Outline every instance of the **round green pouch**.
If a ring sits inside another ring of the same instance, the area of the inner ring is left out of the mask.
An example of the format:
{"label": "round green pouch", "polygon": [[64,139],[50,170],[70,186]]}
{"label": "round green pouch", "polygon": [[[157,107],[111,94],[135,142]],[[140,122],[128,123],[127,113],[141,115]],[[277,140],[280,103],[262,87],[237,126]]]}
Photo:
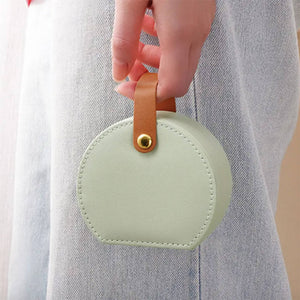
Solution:
{"label": "round green pouch", "polygon": [[134,101],[134,115],[110,126],[100,133],[90,144],[86,150],[80,163],[77,182],[77,197],[82,216],[90,230],[102,243],[181,249],[193,249],[212,233],[224,217],[231,198],[232,180],[230,165],[221,145],[211,132],[199,123],[176,111],[174,98],[166,100],[162,110],[158,110],[156,98],[157,74],[147,72],[138,80]]}

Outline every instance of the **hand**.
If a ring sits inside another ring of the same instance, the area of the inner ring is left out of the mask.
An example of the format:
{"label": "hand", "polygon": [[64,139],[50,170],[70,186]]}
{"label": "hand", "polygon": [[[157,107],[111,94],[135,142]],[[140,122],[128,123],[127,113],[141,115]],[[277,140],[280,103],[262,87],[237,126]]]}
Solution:
{"label": "hand", "polygon": [[[113,32],[111,41],[112,53],[112,73],[115,81],[121,81],[128,76],[129,80],[118,85],[117,92],[129,98],[133,99],[136,83],[140,76],[148,70],[142,63],[158,68],[157,102],[173,97],[180,97],[186,94],[193,78],[198,64],[202,47],[210,31],[214,16],[216,7],[215,0],[153,0],[151,9],[153,13],[153,17],[145,14],[149,0],[115,0],[115,15]],[[158,37],[160,46],[146,45],[139,41],[141,30],[151,35]]]}

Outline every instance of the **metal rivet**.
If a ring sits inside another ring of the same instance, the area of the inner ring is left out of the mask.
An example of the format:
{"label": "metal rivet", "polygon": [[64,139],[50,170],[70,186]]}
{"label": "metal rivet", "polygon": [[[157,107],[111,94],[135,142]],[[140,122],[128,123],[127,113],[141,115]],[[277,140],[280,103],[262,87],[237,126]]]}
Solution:
{"label": "metal rivet", "polygon": [[137,143],[139,147],[143,149],[147,149],[150,148],[150,147],[152,143],[152,139],[149,135],[145,134],[141,134],[137,139]]}

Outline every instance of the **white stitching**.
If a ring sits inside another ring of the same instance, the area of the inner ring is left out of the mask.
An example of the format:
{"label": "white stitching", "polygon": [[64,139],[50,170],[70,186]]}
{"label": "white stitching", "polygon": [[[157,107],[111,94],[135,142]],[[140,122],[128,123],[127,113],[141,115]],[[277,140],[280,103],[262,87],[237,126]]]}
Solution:
{"label": "white stitching", "polygon": [[79,173],[78,178],[78,184],[77,189],[80,206],[82,210],[84,217],[87,221],[91,230],[101,241],[106,242],[124,242],[128,243],[145,245],[146,244],[161,246],[179,246],[185,248],[191,246],[194,242],[200,235],[207,225],[207,221],[208,221],[211,214],[213,202],[214,202],[214,192],[211,173],[209,169],[208,165],[205,159],[202,155],[198,148],[181,132],[173,128],[166,124],[161,123],[158,121],[156,126],[164,127],[176,133],[181,136],[193,147],[195,151],[200,157],[205,166],[209,178],[210,190],[210,198],[208,212],[205,220],[200,230],[196,235],[189,243],[185,244],[171,243],[153,242],[139,241],[123,240],[119,240],[103,239],[100,235],[95,229],[90,220],[85,209],[84,204],[82,200],[82,184],[81,180],[83,176],[84,172],[85,165],[91,151],[104,137],[113,132],[113,131],[122,127],[128,126],[133,124],[133,121],[128,121],[113,127],[99,135],[89,147],[86,152],[84,156],[80,165]]}

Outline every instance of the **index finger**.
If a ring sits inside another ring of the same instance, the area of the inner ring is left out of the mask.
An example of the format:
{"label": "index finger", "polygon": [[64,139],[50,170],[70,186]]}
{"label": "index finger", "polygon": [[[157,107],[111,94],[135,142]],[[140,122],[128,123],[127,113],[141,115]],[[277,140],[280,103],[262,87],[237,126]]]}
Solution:
{"label": "index finger", "polygon": [[137,55],[140,35],[146,8],[149,1],[147,0],[115,0],[115,14],[113,32],[111,41],[112,59],[112,73],[114,80],[119,81],[123,80],[128,74],[133,65]]}

